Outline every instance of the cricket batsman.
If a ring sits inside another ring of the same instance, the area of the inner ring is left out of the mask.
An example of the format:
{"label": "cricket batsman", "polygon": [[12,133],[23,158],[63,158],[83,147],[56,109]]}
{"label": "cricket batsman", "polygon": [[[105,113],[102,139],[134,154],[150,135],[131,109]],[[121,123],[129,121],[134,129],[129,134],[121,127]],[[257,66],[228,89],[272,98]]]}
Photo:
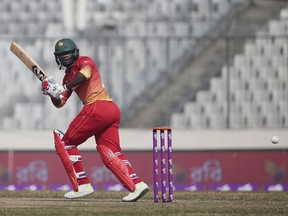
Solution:
{"label": "cricket batsman", "polygon": [[129,191],[128,195],[121,199],[125,202],[131,202],[136,201],[148,192],[149,188],[134,171],[130,163],[121,151],[119,139],[120,109],[108,94],[102,82],[101,77],[96,64],[90,57],[79,55],[79,50],[74,41],[68,38],[64,38],[56,42],[54,55],[59,68],[65,68],[65,73],[62,85],[56,82],[53,77],[46,78],[42,83],[42,91],[44,95],[50,96],[53,105],[58,108],[64,106],[66,102],[74,91],[83,103],[83,107],[80,112],[70,124],[65,134],[58,130],[54,130],[55,148],[62,162],[73,187],[72,191],[66,193],[63,197],[71,199],[85,196],[95,192],[83,168],[80,152],[77,147],[93,135],[96,141],[97,150],[101,156],[103,163]]}

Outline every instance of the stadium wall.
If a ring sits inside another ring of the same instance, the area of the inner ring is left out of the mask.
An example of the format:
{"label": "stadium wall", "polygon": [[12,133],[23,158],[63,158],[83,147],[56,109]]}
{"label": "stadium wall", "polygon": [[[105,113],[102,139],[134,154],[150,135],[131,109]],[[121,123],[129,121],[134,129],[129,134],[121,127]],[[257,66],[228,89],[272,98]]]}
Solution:
{"label": "stadium wall", "polygon": [[[288,148],[288,134],[286,129],[263,129],[231,130],[203,130],[173,129],[172,133],[174,150],[187,150],[191,151],[198,150],[223,150],[264,149],[279,149]],[[0,133],[0,141],[1,139],[0,151],[11,150],[19,150],[46,151],[54,150],[54,143],[52,130],[35,130],[31,131],[27,130],[2,130]],[[152,150],[152,129],[129,129],[125,128],[120,130],[120,139],[123,150]],[[93,136],[78,148],[81,150],[95,150],[95,142]],[[281,141],[276,145],[271,144],[271,137],[275,135],[279,137]]]}
{"label": "stadium wall", "polygon": [[[288,171],[287,132],[283,130],[256,130],[238,131],[224,130],[220,131],[208,130],[195,131],[183,130],[173,130],[173,159],[174,185],[176,190],[244,190],[248,191],[259,190],[288,190]],[[71,189],[68,179],[54,150],[52,131],[1,131],[0,136],[1,141],[0,158],[0,190],[66,190]],[[123,150],[128,157],[137,173],[152,187],[153,183],[152,136],[151,130],[120,129]],[[86,172],[95,188],[101,190],[122,190],[123,188],[102,163],[99,155],[96,151],[93,139],[89,140],[78,148],[82,151],[82,157]],[[270,140],[273,134],[280,137],[280,141],[277,145],[273,145]]]}

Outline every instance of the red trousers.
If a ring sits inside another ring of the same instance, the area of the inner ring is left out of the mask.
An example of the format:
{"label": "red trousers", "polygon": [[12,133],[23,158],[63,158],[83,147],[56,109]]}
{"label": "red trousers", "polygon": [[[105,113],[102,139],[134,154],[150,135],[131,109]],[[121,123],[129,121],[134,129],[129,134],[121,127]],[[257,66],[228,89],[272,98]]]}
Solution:
{"label": "red trousers", "polygon": [[[127,159],[125,155],[121,153],[121,149],[119,141],[119,133],[120,115],[120,111],[118,107],[114,102],[108,101],[97,101],[89,105],[85,105],[81,111],[71,123],[62,139],[66,146],[71,146],[71,148],[67,148],[68,155],[76,155],[80,156],[80,153],[77,147],[79,145],[86,141],[86,140],[94,135],[97,145],[105,145],[115,153],[119,159],[121,159],[126,165],[129,171],[129,173],[134,183],[136,184],[141,181],[133,169],[130,163]],[[85,184],[90,182],[84,171],[83,166],[81,160],[77,162],[73,163],[74,168],[78,176],[78,184]]]}
{"label": "red trousers", "polygon": [[94,136],[96,141],[97,145],[105,145],[110,148],[114,152],[121,152],[121,149],[119,141],[119,133],[120,115],[120,111],[118,107],[114,102],[108,101],[97,101],[89,105],[85,105],[81,111],[71,123],[62,140],[66,146],[71,145],[77,146],[81,144],[85,141],[92,136]]}

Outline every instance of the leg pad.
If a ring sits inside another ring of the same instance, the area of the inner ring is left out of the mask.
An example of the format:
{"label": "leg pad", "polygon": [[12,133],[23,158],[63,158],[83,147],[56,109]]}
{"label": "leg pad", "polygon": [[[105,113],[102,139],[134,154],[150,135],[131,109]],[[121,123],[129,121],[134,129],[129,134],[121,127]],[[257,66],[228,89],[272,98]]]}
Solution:
{"label": "leg pad", "polygon": [[56,152],[60,159],[63,165],[71,183],[74,191],[78,191],[78,185],[77,180],[73,166],[72,161],[71,163],[70,157],[67,152],[59,136],[59,131],[57,130],[53,130],[54,138],[54,142],[56,150]]}
{"label": "leg pad", "polygon": [[115,155],[113,151],[107,147],[103,145],[99,146],[97,146],[97,149],[100,154],[102,158],[103,162],[106,166],[117,178],[130,192],[133,192],[135,189],[135,185],[133,181],[130,176],[128,169],[125,163]]}

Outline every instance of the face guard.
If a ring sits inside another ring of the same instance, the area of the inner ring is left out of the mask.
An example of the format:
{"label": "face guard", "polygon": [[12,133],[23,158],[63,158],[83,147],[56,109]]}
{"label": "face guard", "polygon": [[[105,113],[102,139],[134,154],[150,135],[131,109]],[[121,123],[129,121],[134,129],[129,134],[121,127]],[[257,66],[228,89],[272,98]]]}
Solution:
{"label": "face guard", "polygon": [[62,53],[58,55],[57,56],[58,60],[60,63],[62,65],[67,68],[68,67],[70,67],[75,61],[73,54],[75,52],[71,51],[67,51],[69,52]]}

